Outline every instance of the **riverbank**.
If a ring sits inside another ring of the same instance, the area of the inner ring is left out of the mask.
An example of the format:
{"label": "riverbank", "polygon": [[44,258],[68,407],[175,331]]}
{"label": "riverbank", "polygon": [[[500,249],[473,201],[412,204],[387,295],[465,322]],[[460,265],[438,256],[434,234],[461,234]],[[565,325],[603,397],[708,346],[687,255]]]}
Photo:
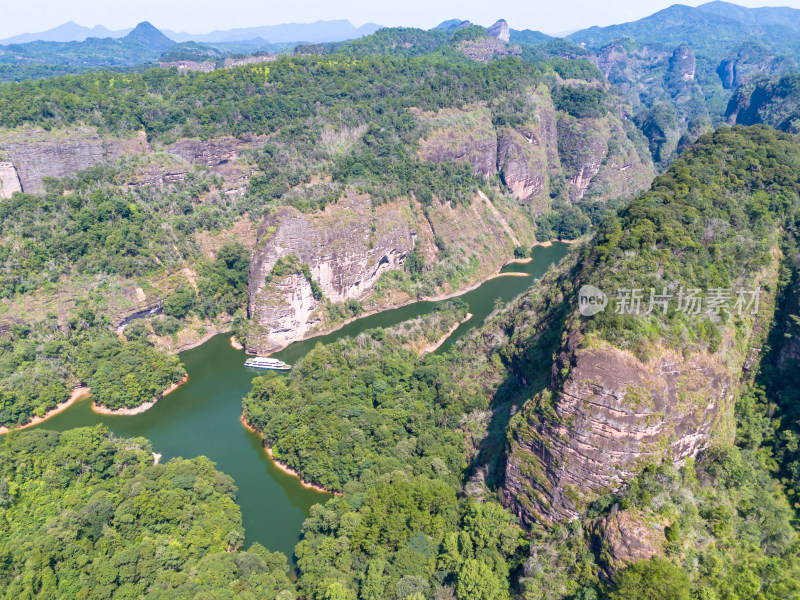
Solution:
{"label": "riverbank", "polygon": [[327,489],[321,486],[305,481],[296,471],[285,464],[275,459],[271,448],[267,446],[261,432],[256,429],[249,424],[243,414],[240,418],[240,420],[244,427],[250,431],[256,434],[261,438],[263,446],[272,463],[281,471],[298,479],[303,487],[323,493],[334,495],[341,496],[341,492],[333,491]]}
{"label": "riverbank", "polygon": [[167,388],[157,399],[144,403],[137,407],[129,408],[111,409],[104,406],[93,403],[91,408],[95,413],[103,415],[122,416],[131,416],[141,414],[153,407],[160,399],[177,389],[188,381],[189,377],[188,373],[178,382],[174,383]]}
{"label": "riverbank", "polygon": [[498,271],[470,285],[455,292],[438,294],[439,295],[411,299],[407,301],[365,311],[354,317],[349,318],[328,329],[308,331],[305,335],[284,343],[259,355],[268,356],[281,351],[294,343],[331,334],[358,320],[384,312],[401,308],[419,302],[438,302],[456,298],[476,289],[485,283],[498,277],[509,276],[519,276],[526,277],[530,275],[522,273],[502,273]]}
{"label": "riverbank", "polygon": [[236,336],[231,336],[230,339],[230,346],[236,350],[244,350],[244,345],[237,341],[235,337]]}
{"label": "riverbank", "polygon": [[436,351],[456,330],[459,326],[467,322],[473,317],[473,313],[467,313],[464,319],[453,324],[450,329],[435,342],[427,345],[418,352],[420,356],[426,353],[430,353]]}
{"label": "riverbank", "polygon": [[551,247],[554,242],[556,242],[570,245],[576,243],[581,240],[575,239],[577,240],[568,240],[557,239],[553,240],[549,240],[544,242],[535,242],[534,247],[538,246],[548,248],[546,247]]}
{"label": "riverbank", "polygon": [[[508,264],[517,263],[527,263],[533,259],[514,259],[502,265],[496,272],[481,279],[476,282],[456,291],[418,298],[410,298],[406,301],[368,310],[354,317],[349,318],[327,329],[313,330],[299,337],[283,343],[268,350],[257,353],[262,356],[270,356],[285,349],[292,344],[314,338],[329,335],[358,320],[383,312],[398,309],[417,302],[438,302],[459,297],[478,288],[485,283],[498,277],[512,276],[519,277],[531,277],[526,273],[502,273],[501,269]],[[561,242],[561,240],[553,240],[547,242],[533,244],[536,246],[551,247],[554,242]],[[562,243],[573,244],[580,240],[569,240]]]}
{"label": "riverbank", "polygon": [[22,430],[39,424],[45,421],[51,417],[67,409],[78,400],[82,398],[90,395],[90,389],[87,387],[78,387],[73,390],[69,398],[64,402],[58,405],[53,409],[49,411],[43,416],[34,416],[29,422],[17,427],[11,428],[4,426],[0,426],[0,435],[7,433],[12,430]]}

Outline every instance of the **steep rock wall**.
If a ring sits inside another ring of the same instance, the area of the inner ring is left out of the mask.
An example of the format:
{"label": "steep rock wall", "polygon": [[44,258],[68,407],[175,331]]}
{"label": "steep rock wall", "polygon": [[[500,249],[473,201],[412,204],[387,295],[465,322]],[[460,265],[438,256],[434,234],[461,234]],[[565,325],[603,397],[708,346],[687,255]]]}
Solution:
{"label": "steep rock wall", "polygon": [[[713,431],[722,431],[733,400],[735,382],[731,373],[718,356],[703,354],[686,357],[669,351],[646,365],[628,353],[606,344],[598,348],[582,349],[573,348],[562,353],[553,368],[554,375],[571,362],[569,376],[556,393],[552,416],[530,415],[510,443],[503,493],[504,502],[528,524],[542,517],[548,520],[576,519],[589,499],[605,490],[616,489],[649,460],[659,460],[667,456],[676,461],[695,456],[708,443]],[[575,347],[580,339],[577,335],[571,342]]]}
{"label": "steep rock wall", "polygon": [[588,195],[598,200],[630,195],[647,187],[655,171],[649,161],[644,161],[627,136],[621,122],[616,117],[610,116],[602,118],[577,118],[560,112],[558,119],[558,148],[563,172],[569,183],[569,198],[576,202]]}
{"label": "steep rock wall", "polygon": [[596,119],[585,118],[579,119],[557,112],[547,89],[543,87],[530,90],[525,100],[524,119],[513,126],[493,124],[489,107],[475,106],[464,109],[449,109],[434,113],[415,112],[418,118],[425,126],[425,134],[420,143],[420,157],[436,163],[450,160],[470,162],[474,171],[488,177],[498,173],[508,189],[517,199],[531,205],[537,215],[549,210],[551,196],[565,193],[570,200],[578,201],[588,194],[596,199],[601,200],[632,194],[646,187],[655,172],[649,159],[641,156],[627,136],[619,118],[612,114]]}
{"label": "steep rock wall", "polygon": [[266,279],[278,259],[293,254],[309,265],[312,277],[320,286],[326,297],[333,302],[362,298],[375,284],[384,271],[402,266],[402,262],[414,247],[416,227],[407,205],[378,206],[379,217],[374,219],[370,198],[351,194],[336,204],[328,207],[323,212],[307,215],[292,208],[284,207],[270,214],[262,224],[251,263],[249,290],[250,296],[250,312],[255,322],[248,340],[250,349],[261,352],[273,350],[302,337],[324,318],[322,314],[315,314],[322,304],[313,298],[311,286],[302,275],[295,274],[267,284]]}
{"label": "steep rock wall", "polygon": [[113,138],[100,136],[93,128],[77,127],[65,130],[49,131],[36,128],[26,128],[1,132],[0,137],[0,148],[6,151],[18,173],[22,189],[25,193],[34,193],[41,190],[44,177],[65,177],[103,161],[114,160],[128,154],[141,154],[151,151],[143,134],[127,138]]}
{"label": "steep rock wall", "polygon": [[8,161],[0,161],[0,199],[10,199],[14,192],[20,192],[22,190],[17,172],[12,162]]}
{"label": "steep rock wall", "polygon": [[[435,201],[427,208],[403,198],[372,208],[369,196],[358,196],[351,192],[324,211],[304,214],[290,207],[277,208],[262,223],[251,262],[249,287],[250,297],[249,309],[253,322],[248,337],[248,350],[265,354],[330,326],[324,301],[339,302],[353,299],[361,302],[367,310],[381,309],[415,300],[419,296],[454,293],[493,274],[513,256],[514,246],[532,244],[532,222],[524,205],[500,199],[494,203],[480,193],[467,205],[452,206]],[[424,256],[426,269],[440,269],[441,278],[431,277],[430,285],[419,289],[394,288],[390,285],[375,289],[383,274],[403,268],[405,258],[415,248]],[[312,280],[320,286],[326,300],[314,300],[310,285],[303,276],[294,275],[266,280],[277,260],[292,254],[308,265]],[[449,281],[447,268],[456,263],[472,266],[464,275]],[[443,254],[439,246],[448,248]]]}

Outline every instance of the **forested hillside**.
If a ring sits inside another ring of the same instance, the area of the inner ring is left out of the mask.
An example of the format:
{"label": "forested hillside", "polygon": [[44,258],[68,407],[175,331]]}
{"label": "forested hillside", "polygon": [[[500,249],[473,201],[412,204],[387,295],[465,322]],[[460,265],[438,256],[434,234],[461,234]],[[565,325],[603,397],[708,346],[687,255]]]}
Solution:
{"label": "forested hillside", "polygon": [[[353,42],[299,45],[292,55],[240,57],[226,68],[220,52],[205,71],[134,68],[0,84],[0,427],[0,589],[7,598],[243,598],[331,600],[662,600],[784,600],[800,596],[800,432],[798,406],[800,352],[800,143],[797,138],[796,22],[790,9],[749,10],[718,2],[696,8],[677,6],[632,24],[580,32],[568,40],[454,19],[435,29],[387,28]],[[509,305],[497,302],[487,320],[444,351],[435,348],[469,316],[457,298],[414,320],[314,346],[287,371],[255,378],[240,415],[284,469],[337,495],[312,509],[295,550],[296,579],[284,557],[255,544],[247,551],[234,482],[203,456],[160,463],[146,439],[119,439],[104,428],[14,431],[89,388],[95,408],[125,414],[146,409],[186,378],[177,353],[225,332],[252,353],[265,354],[386,308],[457,295],[496,275],[511,259],[530,258],[533,245],[557,238],[577,241],[565,259]],[[207,57],[205,45],[174,46],[143,26],[122,47],[179,61]],[[104,52],[108,43],[92,42],[58,51]],[[605,309],[585,312],[589,294]]]}
{"label": "forested hillside", "polygon": [[242,550],[244,536],[233,479],[215,470],[213,464],[203,457],[188,460],[176,459],[166,464],[156,464],[148,441],[143,439],[119,440],[100,428],[75,429],[61,434],[50,431],[13,433],[0,438],[0,554],[4,558],[0,576],[2,598],[157,598],[162,599],[193,598],[210,593],[215,598],[295,598],[288,575],[286,557],[255,544],[246,552]]}
{"label": "forested hillside", "polygon": [[[576,248],[559,268],[445,355],[412,360],[366,337],[340,355],[348,361],[332,369],[336,345],[311,352],[286,384],[272,376],[258,381],[244,408],[282,454],[306,476],[346,492],[306,523],[306,540],[298,546],[301,589],[321,598],[352,589],[368,595],[378,581],[401,598],[420,591],[425,597],[492,598],[516,594],[528,598],[689,598],[707,591],[718,597],[788,598],[800,591],[794,472],[797,431],[793,423],[792,394],[780,378],[796,369],[796,343],[780,340],[789,311],[797,309],[795,288],[800,150],[795,139],[764,128],[734,128],[706,135],[646,191],[601,226],[596,240]],[[760,288],[760,305],[743,313],[714,311],[690,315],[678,310],[616,314],[614,308],[588,319],[577,314],[577,289],[587,283],[604,286],[612,297],[621,285],[678,292],[681,287]],[[455,511],[439,523],[427,519],[447,503],[430,495],[455,475],[457,489],[491,507],[490,498],[499,496],[533,533],[528,546],[475,538],[470,521]],[[393,397],[429,413],[454,440],[443,446],[424,424],[423,412],[410,422],[405,411],[383,410],[384,399]],[[312,406],[336,407],[340,440],[320,431]],[[374,511],[411,521],[409,528],[383,524]],[[288,417],[281,407],[300,394],[304,408]],[[447,451],[460,445],[465,459],[460,468]],[[436,484],[422,484],[430,465],[434,467]],[[358,362],[358,347],[378,361]],[[389,450],[384,459],[372,449],[381,442]],[[405,424],[405,432],[391,429],[392,417]],[[387,467],[406,472],[380,476]]]}
{"label": "forested hillside", "polygon": [[[593,81],[560,78],[582,76],[542,57],[535,64],[512,57],[480,65],[451,50],[415,58],[339,55],[290,59],[203,74],[154,69],[140,74],[100,73],[0,86],[0,158],[4,159],[3,189],[24,188],[0,202],[0,290],[6,307],[0,321],[8,352],[0,370],[5,426],[22,424],[67,399],[71,386],[88,384],[96,403],[111,409],[130,409],[152,400],[183,375],[179,366],[159,352],[192,346],[218,331],[233,329],[251,349],[267,351],[363,312],[462,289],[496,272],[515,252],[525,254],[538,236],[572,238],[586,233],[607,207],[645,186],[653,170],[641,138],[618,116],[617,99]],[[328,243],[341,236],[337,252],[363,254],[361,271],[350,270]],[[306,296],[299,305],[286,298],[299,286]],[[339,231],[342,214],[359,216]],[[294,256],[297,268],[278,268]],[[146,370],[149,376],[133,382],[137,371]],[[298,237],[298,229],[315,231]]]}

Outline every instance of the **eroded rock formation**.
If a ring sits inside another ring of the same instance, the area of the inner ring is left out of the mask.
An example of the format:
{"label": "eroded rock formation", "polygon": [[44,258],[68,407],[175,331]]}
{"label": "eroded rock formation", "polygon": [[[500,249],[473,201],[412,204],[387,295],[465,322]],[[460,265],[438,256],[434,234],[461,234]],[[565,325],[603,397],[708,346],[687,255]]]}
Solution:
{"label": "eroded rock formation", "polygon": [[687,357],[666,351],[649,363],[643,363],[629,353],[607,344],[579,349],[580,335],[574,335],[553,366],[554,378],[562,369],[569,368],[569,375],[555,394],[554,414],[548,417],[532,415],[518,431],[510,447],[503,493],[504,501],[525,521],[530,523],[539,518],[558,520],[576,518],[593,496],[607,489],[616,489],[649,460],[659,460],[667,456],[678,462],[697,455],[715,431],[721,433],[734,398],[735,380],[718,356],[698,354]]}
{"label": "eroded rock formation", "polygon": [[487,33],[491,36],[505,43],[508,43],[510,39],[510,31],[508,23],[504,19],[500,19],[487,29]]}
{"label": "eroded rock formation", "polygon": [[[373,207],[370,198],[348,191],[345,197],[321,212],[305,213],[286,207],[274,210],[262,223],[251,263],[249,288],[250,298],[249,310],[254,322],[248,336],[248,350],[260,353],[273,351],[310,334],[324,331],[329,325],[325,302],[361,301],[366,310],[380,309],[415,300],[408,293],[392,288],[376,296],[376,283],[385,273],[403,268],[405,258],[414,248],[423,255],[427,266],[433,268],[442,262],[459,260],[475,266],[469,279],[458,284],[462,288],[494,273],[512,257],[514,246],[532,244],[531,222],[521,205],[493,204],[484,194],[479,194],[466,206],[452,206],[435,200],[425,211],[418,203],[403,198]],[[292,255],[308,265],[310,276],[324,294],[324,300],[315,299],[309,282],[304,275],[293,273],[268,279],[277,260]],[[457,291],[444,278],[436,292],[451,293]],[[439,245],[447,246],[449,256],[440,257]]]}
{"label": "eroded rock formation", "polygon": [[362,298],[375,284],[384,271],[401,267],[404,259],[414,247],[416,236],[415,225],[407,206],[387,205],[378,208],[379,218],[374,219],[369,197],[352,194],[318,214],[306,215],[286,206],[270,214],[262,224],[251,264],[250,281],[250,311],[255,323],[248,340],[249,347],[260,351],[273,350],[302,337],[325,317],[317,313],[322,301],[314,299],[310,284],[302,274],[293,273],[268,285],[266,279],[278,259],[292,254],[309,265],[312,278],[319,284],[326,297],[333,302]]}
{"label": "eroded rock formation", "polygon": [[538,215],[547,210],[552,196],[558,193],[556,180],[566,180],[568,189],[566,195],[569,199],[579,200],[588,194],[599,200],[628,195],[646,187],[654,173],[649,160],[639,154],[627,136],[620,120],[614,115],[598,118],[577,118],[556,111],[549,94],[542,90],[531,90],[527,97],[526,120],[513,126],[493,125],[489,108],[481,106],[443,110],[437,113],[416,112],[417,116],[425,125],[425,135],[421,142],[420,156],[435,163],[450,160],[465,161],[471,164],[475,172],[488,176],[499,173],[503,182],[516,198],[532,206]]}
{"label": "eroded rock formation", "polygon": [[0,199],[10,199],[14,192],[20,192],[22,190],[17,172],[12,162],[8,161],[0,161]]}
{"label": "eroded rock formation", "polygon": [[113,161],[125,155],[148,153],[150,149],[144,135],[135,135],[129,138],[112,138],[99,135],[96,130],[84,127],[75,127],[70,129],[47,131],[37,128],[27,128],[5,131],[0,136],[0,148],[6,152],[17,171],[22,190],[27,193],[34,193],[42,189],[42,182],[45,177],[65,177],[103,161]]}

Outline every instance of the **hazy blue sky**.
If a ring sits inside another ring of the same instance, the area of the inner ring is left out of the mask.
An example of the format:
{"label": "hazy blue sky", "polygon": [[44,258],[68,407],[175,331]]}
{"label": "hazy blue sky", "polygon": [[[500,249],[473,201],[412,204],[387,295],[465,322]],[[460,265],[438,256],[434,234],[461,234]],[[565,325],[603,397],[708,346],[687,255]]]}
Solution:
{"label": "hazy blue sky", "polygon": [[[3,18],[0,22],[0,39],[21,33],[45,30],[69,20],[88,26],[101,24],[112,29],[131,27],[140,21],[148,20],[158,27],[194,33],[203,33],[216,29],[276,24],[287,22],[310,22],[320,19],[348,19],[357,26],[369,21],[388,26],[413,26],[429,28],[448,18],[467,19],[486,27],[499,18],[505,18],[513,29],[529,28],[553,33],[596,25],[608,25],[637,19],[675,3],[661,0],[483,0],[446,0],[433,2],[429,0],[302,0],[277,2],[265,0],[137,0],[122,2],[118,0],[1,0]],[[800,9],[800,0],[756,1],[740,0],[738,4],[749,6],[791,6]],[[690,0],[682,3],[696,6],[704,1]]]}

